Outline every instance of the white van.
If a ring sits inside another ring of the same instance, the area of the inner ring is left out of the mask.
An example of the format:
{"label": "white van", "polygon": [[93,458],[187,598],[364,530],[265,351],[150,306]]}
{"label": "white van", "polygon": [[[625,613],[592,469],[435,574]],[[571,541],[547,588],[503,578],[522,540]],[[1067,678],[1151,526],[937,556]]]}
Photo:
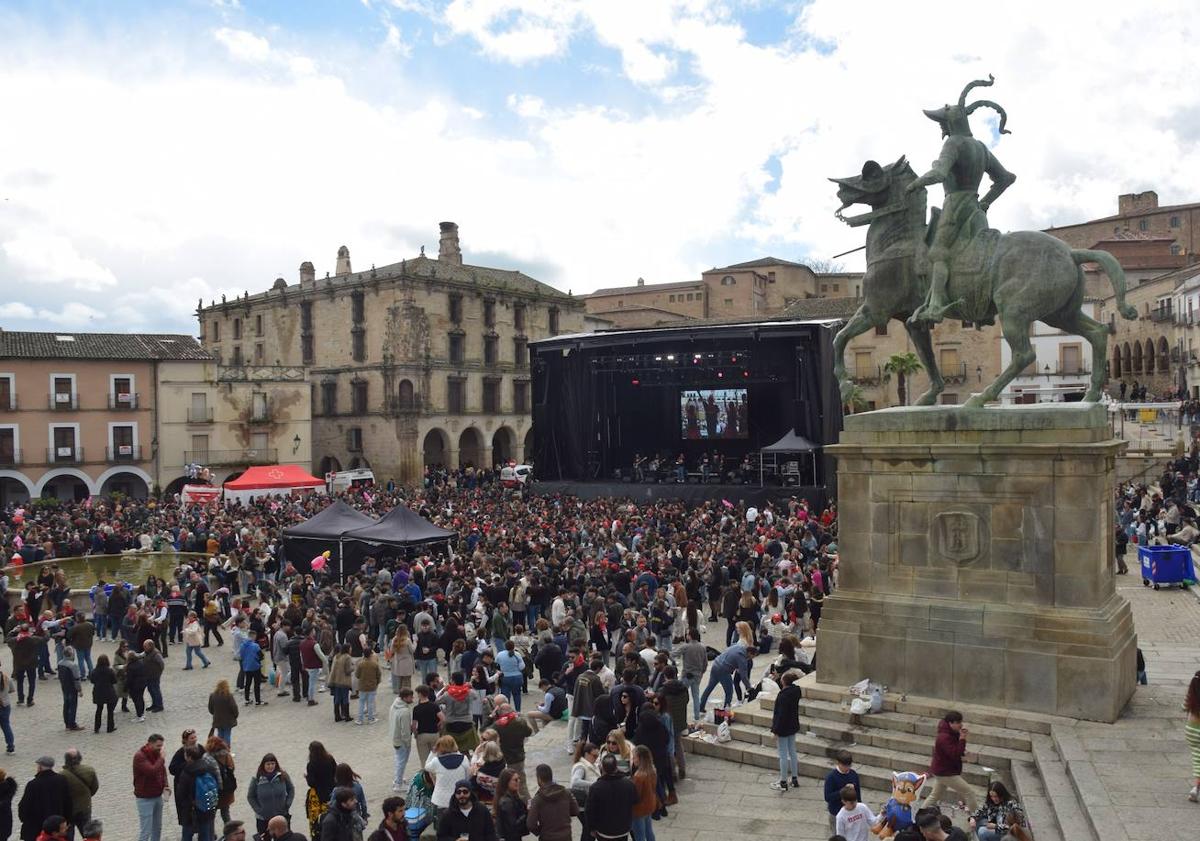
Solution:
{"label": "white van", "polygon": [[352,487],[369,486],[375,484],[375,478],[371,469],[355,469],[325,474],[325,479],[328,492],[333,493],[346,490]]}
{"label": "white van", "polygon": [[501,468],[500,475],[500,480],[503,487],[508,488],[523,488],[532,477],[533,467],[529,465],[509,465]]}

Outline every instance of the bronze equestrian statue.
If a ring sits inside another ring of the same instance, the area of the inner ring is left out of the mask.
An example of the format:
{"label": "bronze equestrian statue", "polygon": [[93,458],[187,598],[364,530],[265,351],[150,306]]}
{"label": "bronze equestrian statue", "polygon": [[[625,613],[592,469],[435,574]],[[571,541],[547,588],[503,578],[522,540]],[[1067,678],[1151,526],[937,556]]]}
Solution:
{"label": "bronze equestrian statue", "polygon": [[[993,324],[998,316],[1012,356],[1009,366],[984,391],[969,398],[965,406],[980,406],[996,400],[1011,380],[1037,358],[1029,340],[1029,327],[1036,320],[1087,339],[1092,349],[1092,375],[1084,401],[1098,401],[1105,377],[1107,327],[1081,311],[1085,288],[1081,263],[1099,263],[1111,282],[1120,314],[1127,319],[1137,319],[1137,310],[1126,302],[1125,274],[1118,262],[1105,251],[1074,249],[1048,234],[1031,230],[1004,234],[987,226],[986,210],[1015,179],[983,144],[971,136],[967,116],[982,105],[1001,113],[1000,132],[1005,133],[1006,114],[997,104],[983,100],[966,105],[966,94],[975,87],[992,85],[992,78],[967,84],[957,104],[924,113],[941,124],[946,142],[931,170],[918,178],[904,157],[886,167],[868,160],[860,175],[834,179],[841,204],[836,217],[853,227],[868,225],[862,304],[834,339],[835,369],[843,398],[849,400],[854,385],[845,368],[844,351],[849,340],[894,318],[903,321],[921,362],[930,376],[930,388],[918,398],[917,405],[933,405],[945,386],[934,356],[930,330],[933,324],[947,317],[978,324]],[[926,185],[942,182],[946,195],[943,209],[935,208],[926,220]],[[866,204],[870,211],[846,218],[842,212],[854,204]],[[992,187],[981,201],[977,195],[984,173],[992,180]]]}

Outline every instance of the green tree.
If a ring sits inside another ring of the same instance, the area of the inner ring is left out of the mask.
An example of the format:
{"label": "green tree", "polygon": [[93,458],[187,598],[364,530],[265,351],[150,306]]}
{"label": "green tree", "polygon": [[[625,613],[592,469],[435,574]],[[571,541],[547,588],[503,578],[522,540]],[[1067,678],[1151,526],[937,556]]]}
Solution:
{"label": "green tree", "polygon": [[887,379],[894,373],[897,378],[897,391],[900,405],[908,405],[907,384],[907,379],[923,368],[916,354],[910,351],[902,353],[893,354],[884,365],[883,370]]}
{"label": "green tree", "polygon": [[843,401],[844,405],[851,414],[860,412],[868,408],[869,404],[865,397],[862,389],[858,384],[854,384]]}

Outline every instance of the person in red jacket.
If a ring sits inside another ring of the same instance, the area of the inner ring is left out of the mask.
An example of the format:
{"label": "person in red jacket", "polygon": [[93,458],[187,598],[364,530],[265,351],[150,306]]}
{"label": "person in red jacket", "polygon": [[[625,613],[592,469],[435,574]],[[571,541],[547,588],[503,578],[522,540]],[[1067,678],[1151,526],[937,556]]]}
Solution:
{"label": "person in red jacket", "polygon": [[923,806],[928,807],[938,802],[948,789],[955,791],[973,813],[978,807],[978,801],[974,792],[962,776],[963,755],[966,751],[968,731],[964,724],[962,713],[950,710],[939,723],[929,773],[933,780],[933,784]]}
{"label": "person in red jacket", "polygon": [[140,827],[137,841],[161,841],[163,806],[163,795],[170,792],[164,759],[162,754],[164,739],[162,735],[155,733],[148,738],[147,743],[133,755],[133,785]]}

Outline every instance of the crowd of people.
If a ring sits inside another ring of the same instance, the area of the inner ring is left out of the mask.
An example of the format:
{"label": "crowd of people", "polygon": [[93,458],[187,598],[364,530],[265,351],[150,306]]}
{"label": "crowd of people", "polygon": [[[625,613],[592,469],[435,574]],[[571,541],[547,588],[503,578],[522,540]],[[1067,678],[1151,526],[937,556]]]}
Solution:
{"label": "crowd of people", "polygon": [[[237,672],[215,676],[206,740],[189,728],[169,761],[163,735],[152,736],[135,754],[133,784],[142,838],[161,838],[165,798],[173,799],[183,838],[212,839],[242,790],[263,839],[358,839],[368,836],[368,800],[350,764],[335,761],[319,740],[312,743],[302,783],[289,776],[269,753],[240,787],[232,746],[245,708],[285,697],[320,717],[320,695],[331,698],[329,725],[383,726],[396,756],[392,796],[383,802],[374,841],[408,837],[404,811],[416,807],[441,837],[569,839],[571,819],[583,821],[585,837],[653,839],[653,826],[677,801],[676,780],[687,775],[682,740],[703,716],[709,697],[720,686],[725,707],[752,692],[749,661],[761,652],[776,655],[775,676],[812,669],[812,636],[837,575],[836,508],[813,509],[801,499],[761,507],[719,500],[694,507],[674,500],[637,505],[627,500],[514,495],[479,473],[436,476],[408,499],[392,489],[359,489],[344,497],[355,507],[378,515],[403,502],[458,535],[443,552],[369,559],[343,580],[316,574],[283,552],[282,529],[318,513],[325,499],[264,499],[242,506],[183,506],[172,500],[113,500],[31,505],[5,512],[0,538],[14,589],[21,563],[109,551],[189,551],[171,575],[140,582],[100,579],[86,598],[74,597],[63,570],[41,563],[3,620],[15,668],[0,680],[16,684],[17,704],[33,705],[39,679],[59,678],[65,728],[78,731],[78,700],[90,687],[94,733],[113,732],[116,706],[141,721],[164,708],[162,682],[166,669],[229,668],[210,652],[227,644],[236,655]],[[555,781],[548,765],[526,777],[524,741],[546,726],[560,732],[573,761],[570,779]],[[55,816],[81,832],[93,818],[90,805],[71,797],[20,810],[21,838],[35,841]],[[711,652],[700,640],[708,622],[724,622],[727,648]],[[0,720],[10,752],[15,743],[9,707],[0,707]],[[98,640],[115,640],[115,653],[92,657]],[[224,837],[246,831],[229,820]],[[376,699],[390,688],[390,706]]]}

